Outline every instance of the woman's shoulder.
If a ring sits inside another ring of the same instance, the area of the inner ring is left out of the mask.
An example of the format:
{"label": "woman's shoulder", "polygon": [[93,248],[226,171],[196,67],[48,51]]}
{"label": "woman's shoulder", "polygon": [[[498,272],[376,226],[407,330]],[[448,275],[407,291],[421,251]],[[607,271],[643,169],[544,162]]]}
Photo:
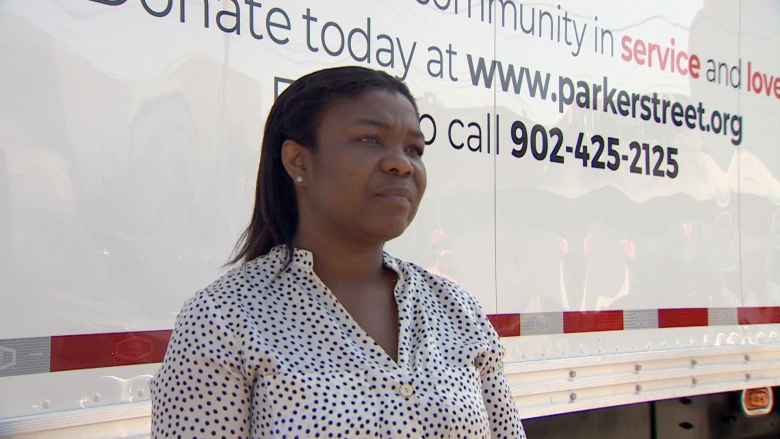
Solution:
{"label": "woman's shoulder", "polygon": [[189,299],[185,305],[208,303],[218,308],[224,303],[238,304],[248,300],[256,301],[263,298],[264,294],[259,294],[269,286],[287,266],[286,251],[283,246],[273,248],[269,253],[233,267],[206,287],[198,291]]}
{"label": "woman's shoulder", "polygon": [[401,260],[393,257],[401,277],[405,282],[404,289],[407,294],[405,298],[422,303],[425,312],[434,324],[439,334],[447,334],[446,338],[461,345],[472,344],[488,344],[490,340],[498,338],[494,330],[476,297],[451,279],[431,271],[419,265]]}
{"label": "woman's shoulder", "polygon": [[468,291],[453,280],[442,275],[433,272],[417,264],[399,259],[386,254],[386,264],[389,258],[397,267],[397,271],[408,277],[412,287],[424,290],[441,300],[451,301],[455,301],[459,306],[477,314],[482,314],[481,306],[476,298]]}

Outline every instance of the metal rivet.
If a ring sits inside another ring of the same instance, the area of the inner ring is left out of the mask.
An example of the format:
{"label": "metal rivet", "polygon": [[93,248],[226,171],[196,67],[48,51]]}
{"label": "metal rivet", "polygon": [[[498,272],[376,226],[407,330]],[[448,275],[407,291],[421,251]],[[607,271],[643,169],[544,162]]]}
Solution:
{"label": "metal rivet", "polygon": [[45,410],[46,409],[50,408],[51,404],[51,401],[48,399],[42,401],[42,406]]}
{"label": "metal rivet", "polygon": [[692,381],[691,379],[692,384],[696,385],[698,383],[698,379],[696,378],[692,378]]}
{"label": "metal rivet", "polygon": [[642,366],[640,364],[636,364],[635,367],[634,367],[637,372],[642,370]]}
{"label": "metal rivet", "polygon": [[691,361],[691,365],[694,366],[696,366],[698,363],[696,359],[692,359]]}
{"label": "metal rivet", "polygon": [[637,384],[635,388],[637,392],[641,392],[642,390],[642,386],[638,384]]}
{"label": "metal rivet", "polygon": [[570,396],[569,395],[571,401],[573,401],[577,399],[577,397],[576,393],[571,393]]}
{"label": "metal rivet", "polygon": [[569,373],[569,375],[571,378],[575,378],[577,374],[575,370],[571,370]]}
{"label": "metal rivet", "polygon": [[144,397],[146,396],[146,392],[145,389],[139,389],[137,393],[139,397]]}
{"label": "metal rivet", "polygon": [[100,393],[96,393],[93,397],[93,399],[95,402],[99,402],[100,401],[102,397]]}

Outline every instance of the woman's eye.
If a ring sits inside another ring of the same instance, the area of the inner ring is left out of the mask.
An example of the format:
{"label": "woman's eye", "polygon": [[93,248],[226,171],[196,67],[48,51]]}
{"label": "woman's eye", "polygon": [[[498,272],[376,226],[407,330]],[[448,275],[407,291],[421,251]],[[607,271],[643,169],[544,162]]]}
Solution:
{"label": "woman's eye", "polygon": [[424,152],[424,150],[422,147],[416,146],[410,146],[408,149],[410,152],[420,157],[422,157]]}
{"label": "woman's eye", "polygon": [[379,138],[375,136],[366,136],[361,138],[360,137],[359,141],[365,143],[379,143]]}

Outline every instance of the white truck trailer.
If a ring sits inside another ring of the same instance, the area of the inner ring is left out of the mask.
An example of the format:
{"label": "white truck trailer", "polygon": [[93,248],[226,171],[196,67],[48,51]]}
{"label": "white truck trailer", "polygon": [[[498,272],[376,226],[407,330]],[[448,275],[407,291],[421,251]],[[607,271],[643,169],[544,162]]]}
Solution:
{"label": "white truck trailer", "polygon": [[772,388],[780,383],[780,37],[780,4],[774,0],[687,1],[350,0],[1,0],[0,9],[0,437],[139,438],[149,436],[149,380],[161,361],[175,317],[184,300],[218,276],[250,214],[264,119],[277,94],[295,78],[322,67],[351,64],[383,69],[404,80],[418,99],[427,142],[428,190],[414,224],[386,249],[460,283],[477,296],[507,345],[506,372],[530,437],[777,437],[780,427],[777,411],[771,412]]}

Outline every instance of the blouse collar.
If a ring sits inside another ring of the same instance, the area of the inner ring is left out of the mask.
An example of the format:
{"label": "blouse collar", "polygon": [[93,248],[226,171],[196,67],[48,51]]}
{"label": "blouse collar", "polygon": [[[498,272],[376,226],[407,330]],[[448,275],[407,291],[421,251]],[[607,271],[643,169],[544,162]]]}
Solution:
{"label": "blouse collar", "polygon": [[[292,247],[293,251],[292,259],[290,265],[298,267],[309,271],[313,271],[313,253],[310,251],[302,248]],[[276,246],[269,251],[269,256],[272,256],[279,260],[281,263],[285,263],[287,259],[287,245],[281,244]],[[399,264],[399,260],[393,257],[385,251],[383,251],[383,264],[397,273],[401,276],[401,269]]]}

